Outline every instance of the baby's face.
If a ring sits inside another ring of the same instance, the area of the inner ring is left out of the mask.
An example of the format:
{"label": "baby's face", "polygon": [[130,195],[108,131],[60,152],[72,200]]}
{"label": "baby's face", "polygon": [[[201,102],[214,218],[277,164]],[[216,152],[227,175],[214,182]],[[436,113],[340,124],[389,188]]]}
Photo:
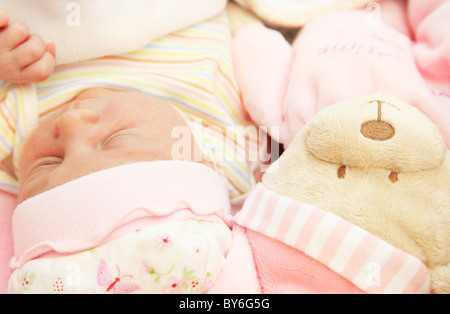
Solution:
{"label": "baby's face", "polygon": [[186,126],[186,122],[176,110],[161,99],[138,93],[113,91],[100,89],[93,89],[80,94],[77,98],[50,114],[41,119],[39,126],[26,143],[22,153],[19,165],[19,193],[18,198],[20,202],[68,182],[97,171],[135,162],[163,160],[172,160],[171,152],[173,146],[177,140],[171,137],[173,127]]}

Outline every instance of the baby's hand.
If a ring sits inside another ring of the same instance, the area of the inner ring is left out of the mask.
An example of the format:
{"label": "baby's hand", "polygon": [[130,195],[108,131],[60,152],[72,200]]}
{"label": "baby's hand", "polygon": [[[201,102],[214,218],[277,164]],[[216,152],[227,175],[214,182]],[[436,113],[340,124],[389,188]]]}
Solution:
{"label": "baby's hand", "polygon": [[29,30],[27,26],[20,22],[9,23],[9,15],[0,9],[0,79],[14,83],[34,83],[44,81],[53,74],[55,65],[55,45],[45,43],[41,36],[34,34],[29,35]]}

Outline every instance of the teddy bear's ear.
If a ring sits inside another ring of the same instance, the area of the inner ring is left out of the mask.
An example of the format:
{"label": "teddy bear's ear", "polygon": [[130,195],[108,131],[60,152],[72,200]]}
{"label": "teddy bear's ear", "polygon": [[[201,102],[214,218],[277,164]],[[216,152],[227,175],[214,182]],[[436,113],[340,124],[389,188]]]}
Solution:
{"label": "teddy bear's ear", "polygon": [[444,161],[447,153],[447,149],[443,138],[436,126],[423,114],[417,109],[399,99],[380,94],[376,94],[338,103],[319,112],[307,126],[306,143],[307,149],[317,158],[326,162],[362,168],[371,167],[389,169],[400,172],[411,172],[434,169],[440,166]]}

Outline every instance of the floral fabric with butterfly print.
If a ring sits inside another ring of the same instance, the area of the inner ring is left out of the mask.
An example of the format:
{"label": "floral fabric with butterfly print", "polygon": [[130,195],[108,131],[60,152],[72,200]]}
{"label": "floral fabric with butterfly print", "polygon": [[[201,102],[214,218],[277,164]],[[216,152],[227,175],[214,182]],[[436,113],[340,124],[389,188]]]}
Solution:
{"label": "floral fabric with butterfly print", "polygon": [[121,237],[105,245],[74,255],[40,259],[29,262],[19,270],[13,273],[14,278],[10,280],[9,291],[13,293],[87,294],[91,293],[95,294],[162,293],[166,294],[173,293],[206,293],[213,286],[225,263],[225,258],[231,242],[230,230],[222,225],[204,221],[192,220],[187,220],[166,223],[141,230],[137,229],[134,233]]}

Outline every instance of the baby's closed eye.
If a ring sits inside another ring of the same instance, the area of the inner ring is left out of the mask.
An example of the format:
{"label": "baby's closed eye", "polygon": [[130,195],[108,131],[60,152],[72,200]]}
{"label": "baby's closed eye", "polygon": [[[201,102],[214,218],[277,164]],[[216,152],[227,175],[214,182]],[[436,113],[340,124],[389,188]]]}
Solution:
{"label": "baby's closed eye", "polygon": [[59,157],[44,157],[37,160],[37,161],[33,163],[28,172],[27,177],[28,177],[37,173],[41,171],[46,171],[51,170],[58,166],[62,163],[63,159]]}
{"label": "baby's closed eye", "polygon": [[98,149],[101,150],[105,149],[108,145],[109,144],[113,143],[115,140],[120,139],[124,137],[131,136],[136,136],[138,133],[137,129],[133,129],[135,128],[131,129],[124,129],[116,132],[109,136],[106,140],[101,143],[98,144]]}

